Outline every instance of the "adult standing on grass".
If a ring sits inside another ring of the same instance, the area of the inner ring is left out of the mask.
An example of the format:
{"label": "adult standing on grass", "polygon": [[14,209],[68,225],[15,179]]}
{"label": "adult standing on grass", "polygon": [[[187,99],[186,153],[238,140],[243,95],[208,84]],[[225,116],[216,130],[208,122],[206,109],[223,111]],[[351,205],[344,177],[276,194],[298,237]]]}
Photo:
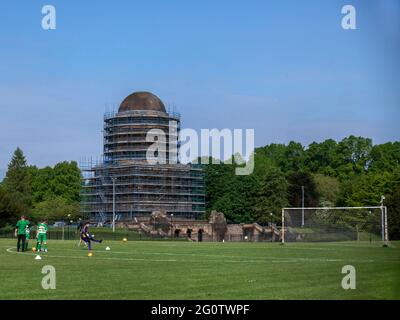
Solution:
{"label": "adult standing on grass", "polygon": [[17,222],[15,231],[15,235],[17,238],[17,251],[19,252],[21,247],[21,251],[24,252],[25,250],[26,230],[27,226],[29,229],[29,222],[24,215],[22,215],[20,220]]}

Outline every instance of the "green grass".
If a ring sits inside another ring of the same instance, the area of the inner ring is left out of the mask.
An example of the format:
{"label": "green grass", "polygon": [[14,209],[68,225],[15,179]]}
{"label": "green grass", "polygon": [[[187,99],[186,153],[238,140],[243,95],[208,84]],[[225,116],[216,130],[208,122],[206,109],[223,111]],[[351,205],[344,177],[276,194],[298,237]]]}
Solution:
{"label": "green grass", "polygon": [[[76,241],[48,241],[49,253],[40,255],[44,258],[36,262],[33,252],[15,253],[15,241],[10,239],[1,239],[0,244],[0,299],[400,299],[400,243],[393,242],[391,247],[385,249],[378,243],[361,242],[333,243],[289,243],[283,246],[276,243],[204,243],[172,241],[130,241],[126,244],[119,241],[106,241],[101,244],[94,244],[93,257],[88,257],[86,248],[76,248]],[[357,287],[354,291],[341,289],[342,267],[349,264],[354,265],[357,273]],[[42,277],[41,270],[44,265],[53,265],[56,270],[57,288],[53,290],[44,290],[41,286]],[[105,246],[110,246],[112,251],[105,251]]]}

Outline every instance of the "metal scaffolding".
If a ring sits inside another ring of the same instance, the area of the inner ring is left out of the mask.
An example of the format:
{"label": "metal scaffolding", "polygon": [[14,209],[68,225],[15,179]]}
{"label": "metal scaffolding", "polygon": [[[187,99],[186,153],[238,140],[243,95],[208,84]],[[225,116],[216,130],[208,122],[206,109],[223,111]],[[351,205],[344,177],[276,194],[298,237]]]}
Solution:
{"label": "metal scaffolding", "polygon": [[[81,195],[82,199],[82,214],[87,218],[94,219],[100,222],[111,221],[114,210],[113,205],[115,203],[116,220],[126,220],[148,216],[153,212],[159,210],[164,210],[175,217],[194,219],[202,217],[205,211],[204,174],[201,165],[168,164],[171,157],[168,143],[165,152],[166,164],[149,164],[146,159],[146,150],[150,144],[146,139],[147,132],[152,129],[159,129],[166,133],[167,141],[177,141],[180,128],[180,115],[176,113],[170,114],[165,112],[142,110],[144,111],[139,111],[109,112],[104,115],[104,155],[99,158],[84,159],[79,163],[83,174]],[[175,123],[176,129],[170,130],[171,121]],[[115,182],[115,193],[113,188]]]}

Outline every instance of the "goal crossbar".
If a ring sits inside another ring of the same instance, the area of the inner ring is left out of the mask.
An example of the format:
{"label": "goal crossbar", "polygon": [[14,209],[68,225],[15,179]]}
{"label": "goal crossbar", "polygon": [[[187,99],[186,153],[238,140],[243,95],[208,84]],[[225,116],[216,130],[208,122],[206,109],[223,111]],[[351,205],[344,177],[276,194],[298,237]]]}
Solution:
{"label": "goal crossbar", "polygon": [[283,210],[336,210],[334,209],[338,210],[357,209],[377,209],[386,208],[386,206],[364,206],[360,207],[289,207],[281,209]]}

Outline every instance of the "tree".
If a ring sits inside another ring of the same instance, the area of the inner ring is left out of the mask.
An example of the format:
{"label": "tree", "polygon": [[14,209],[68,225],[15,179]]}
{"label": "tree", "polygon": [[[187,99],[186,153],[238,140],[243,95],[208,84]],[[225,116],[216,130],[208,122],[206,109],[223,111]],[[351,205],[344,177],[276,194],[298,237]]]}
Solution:
{"label": "tree", "polygon": [[309,172],[305,171],[300,171],[292,173],[288,177],[289,186],[288,189],[288,200],[290,205],[294,207],[302,207],[302,186],[304,186],[304,205],[307,207],[313,207],[318,206],[319,198],[317,191],[316,185],[312,176]]}
{"label": "tree", "polygon": [[55,165],[54,168],[47,167],[40,169],[36,167],[29,167],[29,172],[31,177],[32,195],[33,206],[40,202],[52,197],[61,196],[68,200],[77,202],[79,201],[79,197],[81,178],[81,174],[76,162],[72,161],[73,162],[62,162]]}
{"label": "tree", "polygon": [[315,142],[311,143],[306,151],[306,158],[305,162],[307,167],[310,172],[320,173],[326,175],[333,176],[337,174],[334,167],[336,162],[337,152],[337,142],[331,139],[327,139],[321,143],[317,143]]}
{"label": "tree", "polygon": [[18,219],[18,217],[21,212],[20,208],[17,207],[17,206],[10,196],[3,187],[0,186],[0,227],[3,227],[8,224],[14,224]]}
{"label": "tree", "polygon": [[316,186],[316,191],[319,196],[320,204],[324,202],[324,206],[332,206],[336,203],[337,197],[339,193],[339,188],[340,184],[338,179],[334,177],[326,176],[322,174],[315,174],[314,179]]}
{"label": "tree", "polygon": [[285,159],[283,169],[287,172],[302,170],[304,169],[305,155],[304,147],[299,143],[292,141],[290,141],[286,148],[284,155],[285,155]]}
{"label": "tree", "polygon": [[12,199],[16,204],[24,210],[28,210],[31,204],[31,193],[30,176],[28,171],[27,162],[25,157],[21,149],[17,148],[14,153],[12,158],[8,166],[8,169],[3,183],[4,187]]}
{"label": "tree", "polygon": [[389,195],[394,191],[399,184],[400,178],[400,170],[397,170],[391,173],[386,171],[382,172],[370,172],[349,177],[341,182],[340,189],[337,200],[337,205],[342,206],[352,206],[379,205],[380,201],[382,195]]}
{"label": "tree", "polygon": [[370,156],[371,158],[371,162],[368,169],[371,171],[378,171],[380,172],[387,171],[391,172],[400,166],[400,142],[389,142],[387,143],[373,146],[371,152]]}
{"label": "tree", "polygon": [[258,191],[260,187],[259,181],[255,175],[251,174],[252,175],[240,176],[235,176],[235,183],[233,187],[234,191],[234,198],[232,202],[233,206],[235,207],[234,214],[232,221],[239,223],[251,223],[256,219],[254,209],[254,204],[256,201]]}
{"label": "tree", "polygon": [[68,221],[69,219],[74,220],[78,218],[80,214],[79,209],[79,203],[69,201],[63,197],[57,196],[45,200],[39,203],[33,208],[32,213],[33,220],[38,221],[44,220],[52,222],[59,220],[64,220]]}
{"label": "tree", "polygon": [[388,223],[389,239],[392,240],[400,240],[400,186],[397,186],[393,193],[386,198],[386,205],[388,209]]}
{"label": "tree", "polygon": [[55,196],[61,196],[68,200],[75,201],[79,201],[79,195],[81,184],[81,173],[79,167],[75,161],[69,162],[64,161],[64,162],[59,163],[54,166],[54,179],[52,182],[52,186],[53,190]]}
{"label": "tree", "polygon": [[[235,164],[206,165],[206,209],[208,213],[212,210],[223,211],[229,222],[251,222],[255,220],[264,222],[268,220],[262,213],[274,207],[281,207],[280,203],[274,202],[274,195],[266,192],[267,185],[274,181],[265,181],[267,172],[271,174],[271,168],[277,169],[286,177],[287,185],[287,202],[292,206],[301,207],[301,186],[305,186],[305,206],[331,205],[340,206],[355,206],[378,205],[381,195],[389,196],[400,182],[400,142],[390,142],[379,145],[372,145],[372,140],[367,138],[353,136],[349,136],[338,142],[328,139],[319,143],[313,142],[305,150],[301,144],[292,141],[288,144],[272,144],[257,148],[254,153],[254,172],[249,176],[238,177],[234,174]],[[275,185],[272,189],[280,187]]]}
{"label": "tree", "polygon": [[242,165],[234,161],[230,164],[223,163],[217,164],[212,164],[210,157],[209,164],[204,166],[205,174],[205,182],[206,188],[205,192],[206,198],[206,207],[207,215],[209,215],[213,209],[224,213],[228,222],[233,223],[249,222],[252,221],[253,212],[252,207],[253,196],[256,192],[257,188],[257,181],[253,175],[245,176],[239,176],[235,175],[235,168]]}
{"label": "tree", "polygon": [[[225,207],[225,203],[222,199],[224,195],[229,194],[234,187],[234,170],[233,165],[225,164],[224,163],[218,164],[212,164],[210,156],[208,165],[204,165],[205,177],[205,189],[206,209],[209,214],[213,210],[217,210],[221,211],[225,213],[221,207]],[[216,204],[218,201],[218,209]]]}
{"label": "tree", "polygon": [[54,179],[54,169],[48,166],[44,168],[39,169],[35,166],[30,166],[28,171],[31,177],[32,199],[33,206],[42,201],[54,195],[54,191],[53,189],[52,182]]}
{"label": "tree", "polygon": [[272,144],[256,149],[256,155],[262,156],[269,160],[272,164],[280,168],[282,172],[286,173],[303,169],[305,160],[305,152],[303,146],[299,143],[293,142],[295,141],[290,141],[288,145],[280,144]]}
{"label": "tree", "polygon": [[281,209],[287,205],[287,182],[284,175],[279,168],[273,166],[268,168],[261,180],[260,187],[255,203],[254,208],[256,221],[260,223],[265,223],[269,222],[271,218],[269,213],[273,213],[274,221],[279,220]]}
{"label": "tree", "polygon": [[337,169],[338,176],[348,176],[354,174],[360,174],[366,171],[371,161],[370,153],[372,149],[372,140],[367,138],[360,137],[356,137],[352,135],[338,142],[337,153],[337,157],[334,159],[338,162],[334,165]]}

